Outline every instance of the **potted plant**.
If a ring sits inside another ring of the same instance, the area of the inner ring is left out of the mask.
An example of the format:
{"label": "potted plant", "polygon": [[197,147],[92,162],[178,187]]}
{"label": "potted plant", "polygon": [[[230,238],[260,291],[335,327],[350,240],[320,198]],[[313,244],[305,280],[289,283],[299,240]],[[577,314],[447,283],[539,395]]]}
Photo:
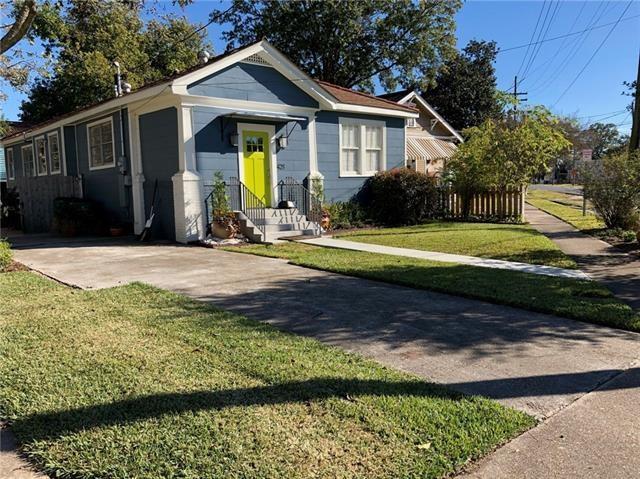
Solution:
{"label": "potted plant", "polygon": [[226,186],[222,172],[217,171],[214,176],[211,199],[212,219],[211,228],[211,232],[214,237],[225,239],[234,238],[238,231],[238,223],[235,215],[231,209],[229,203],[229,199],[226,193]]}

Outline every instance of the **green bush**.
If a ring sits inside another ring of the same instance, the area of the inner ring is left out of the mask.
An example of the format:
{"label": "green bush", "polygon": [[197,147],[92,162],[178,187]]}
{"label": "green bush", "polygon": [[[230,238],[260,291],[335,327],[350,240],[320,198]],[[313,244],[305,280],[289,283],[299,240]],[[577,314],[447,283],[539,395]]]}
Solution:
{"label": "green bush", "polygon": [[329,215],[330,220],[329,229],[341,229],[358,228],[364,226],[366,223],[366,215],[364,210],[358,202],[353,200],[345,202],[337,202],[323,206],[325,212]]}
{"label": "green bush", "polygon": [[584,186],[584,194],[593,204],[596,211],[609,229],[619,228],[625,230],[638,230],[638,208],[640,204],[640,153],[621,152],[609,155],[595,165],[581,170]]}
{"label": "green bush", "polygon": [[13,260],[13,254],[11,250],[8,242],[0,239],[0,272],[4,271],[12,264]]}
{"label": "green bush", "polygon": [[431,218],[438,216],[438,192],[435,180],[422,173],[404,168],[399,168],[379,173],[367,181],[358,195],[358,200],[364,207],[368,216],[377,224],[391,226],[416,224]]}

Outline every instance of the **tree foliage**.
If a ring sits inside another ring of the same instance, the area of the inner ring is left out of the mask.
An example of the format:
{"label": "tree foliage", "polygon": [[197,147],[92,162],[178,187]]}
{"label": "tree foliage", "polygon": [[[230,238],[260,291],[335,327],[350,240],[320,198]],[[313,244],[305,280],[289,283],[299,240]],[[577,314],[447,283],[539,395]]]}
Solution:
{"label": "tree foliage", "polygon": [[526,186],[537,175],[544,174],[556,158],[571,146],[558,126],[558,120],[543,107],[536,107],[514,115],[510,114],[499,119],[488,118],[480,126],[468,128],[464,133],[467,137],[466,143],[461,144],[456,154],[448,163],[446,177],[450,179],[458,192],[468,195],[491,188],[503,189]]}
{"label": "tree foliage", "polygon": [[425,90],[424,95],[428,102],[455,128],[459,130],[479,125],[489,118],[495,118],[499,116],[502,108],[496,90],[496,80],[494,63],[497,55],[497,47],[495,42],[487,42],[471,40],[464,49],[447,62],[436,78],[436,87]]}
{"label": "tree foliage", "polygon": [[192,66],[198,62],[198,51],[208,47],[202,33],[194,34],[196,28],[183,17],[166,17],[143,24],[141,1],[115,0],[107,2],[99,0],[72,0],[64,6],[37,20],[36,30],[45,51],[56,55],[53,73],[50,77],[41,76],[34,83],[27,99],[21,106],[21,120],[36,122],[112,97],[114,89],[113,80],[114,71],[113,62],[118,61],[121,67],[123,78],[135,88]]}
{"label": "tree foliage", "polygon": [[586,142],[593,151],[593,160],[599,160],[609,153],[613,153],[624,147],[628,141],[627,135],[621,135],[616,124],[610,123],[593,123],[585,130]]}
{"label": "tree foliage", "polygon": [[580,172],[583,179],[585,196],[592,201],[595,209],[602,218],[608,228],[637,229],[639,225],[637,212],[640,205],[640,151],[630,152],[626,150],[608,155],[600,162],[595,163]]}
{"label": "tree foliage", "polygon": [[346,87],[372,91],[376,78],[388,92],[400,85],[406,87],[417,85],[424,89],[433,83],[438,68],[455,53],[455,28],[454,15],[461,5],[460,0],[361,0],[355,1],[327,0],[234,0],[229,10],[212,12],[220,24],[231,24],[222,36],[228,43],[228,48],[243,46],[265,38],[285,54],[312,77]]}

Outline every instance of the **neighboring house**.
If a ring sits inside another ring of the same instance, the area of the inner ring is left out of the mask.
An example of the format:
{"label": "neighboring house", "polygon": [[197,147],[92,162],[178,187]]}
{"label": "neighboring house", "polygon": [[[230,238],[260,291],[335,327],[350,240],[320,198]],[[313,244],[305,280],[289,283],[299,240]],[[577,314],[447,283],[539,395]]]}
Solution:
{"label": "neighboring house", "polygon": [[413,106],[419,110],[419,118],[407,118],[406,123],[406,166],[417,171],[433,176],[439,176],[443,170],[446,159],[452,157],[456,150],[456,144],[463,141],[462,136],[430,105],[418,94],[413,90],[405,90],[378,96],[380,98],[396,102],[402,105]]}
{"label": "neighboring house", "polygon": [[405,120],[419,118],[415,108],[311,79],[265,40],[249,46],[227,53],[185,72],[129,93],[6,136],[2,142],[13,172],[8,185],[60,176],[81,176],[83,197],[101,202],[105,209],[121,222],[131,224],[135,233],[140,233],[149,215],[156,183],[157,192],[154,233],[181,243],[203,239],[207,222],[205,201],[216,171],[221,171],[226,179],[237,178],[269,208],[278,206],[280,181],[298,184],[322,184],[325,201],[347,200],[357,191],[366,179],[377,172],[405,164]]}

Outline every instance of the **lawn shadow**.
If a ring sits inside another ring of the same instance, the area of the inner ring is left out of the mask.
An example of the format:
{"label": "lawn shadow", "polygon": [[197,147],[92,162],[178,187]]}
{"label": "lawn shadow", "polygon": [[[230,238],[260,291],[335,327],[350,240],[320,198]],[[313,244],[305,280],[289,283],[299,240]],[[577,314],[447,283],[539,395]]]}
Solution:
{"label": "lawn shadow", "polygon": [[[188,412],[213,411],[236,407],[266,406],[288,404],[306,404],[335,398],[353,403],[360,401],[365,396],[420,398],[440,398],[457,401],[465,399],[465,394],[419,380],[399,381],[369,380],[337,378],[314,378],[309,380],[285,382],[263,386],[232,389],[161,393],[127,398],[107,403],[67,410],[32,415],[14,422],[12,426],[23,444],[36,441],[49,440],[103,426],[124,425],[168,415],[176,415]],[[606,370],[567,374],[557,374],[499,379],[451,384],[452,388],[469,394],[482,395],[500,399],[538,395],[583,394],[592,391],[595,384],[604,384],[600,390],[632,389],[640,387],[640,367],[625,371],[627,381],[608,381],[623,372],[619,370]]]}

